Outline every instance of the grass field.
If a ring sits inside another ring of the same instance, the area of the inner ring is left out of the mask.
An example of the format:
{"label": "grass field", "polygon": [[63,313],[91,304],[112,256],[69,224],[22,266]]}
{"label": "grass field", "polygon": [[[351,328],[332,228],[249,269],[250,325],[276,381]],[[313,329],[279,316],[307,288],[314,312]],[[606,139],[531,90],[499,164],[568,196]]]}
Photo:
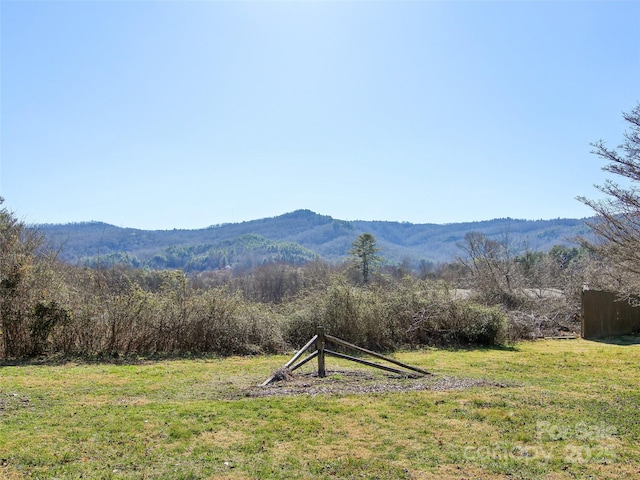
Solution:
{"label": "grass field", "polygon": [[[147,361],[125,364],[87,363],[0,365],[0,479],[125,479],[374,478],[378,479],[577,478],[640,478],[640,340],[628,336],[607,343],[578,340],[551,340],[518,344],[510,349],[455,350],[430,350],[396,353],[396,358],[435,373],[422,390],[403,389],[423,380],[397,380],[364,367],[328,359],[328,378],[320,380],[328,385],[366,381],[343,372],[360,369],[376,377],[368,383],[400,386],[397,390],[372,393],[323,393],[256,396],[260,391],[256,386],[288,360],[287,356],[243,357]],[[445,377],[451,380],[482,379],[491,383],[459,382],[465,388],[430,388]]]}

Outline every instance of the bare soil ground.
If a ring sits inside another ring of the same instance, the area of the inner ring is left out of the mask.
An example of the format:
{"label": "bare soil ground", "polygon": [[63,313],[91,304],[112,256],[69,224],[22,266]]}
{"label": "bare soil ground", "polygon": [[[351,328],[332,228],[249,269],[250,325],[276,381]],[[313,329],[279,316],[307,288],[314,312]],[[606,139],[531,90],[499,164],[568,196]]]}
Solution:
{"label": "bare soil ground", "polygon": [[491,387],[502,388],[516,385],[510,385],[478,379],[460,378],[432,375],[423,376],[419,375],[411,376],[390,375],[360,370],[348,370],[344,369],[327,371],[324,378],[318,377],[317,372],[309,373],[290,373],[280,375],[281,379],[264,386],[258,386],[245,390],[244,395],[251,397],[261,397],[293,395],[350,394],[359,394],[429,390],[436,391],[459,390],[475,387]]}
{"label": "bare soil ground", "polygon": [[29,405],[29,399],[21,396],[15,393],[5,393],[0,390],[0,415],[4,412],[12,411],[20,407],[25,407]]}

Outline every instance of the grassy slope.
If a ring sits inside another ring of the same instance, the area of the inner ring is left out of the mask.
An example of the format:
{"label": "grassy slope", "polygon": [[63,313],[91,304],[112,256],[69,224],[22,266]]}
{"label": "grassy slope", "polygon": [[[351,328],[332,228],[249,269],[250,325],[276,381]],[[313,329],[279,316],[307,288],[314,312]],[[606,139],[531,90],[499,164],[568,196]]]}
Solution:
{"label": "grassy slope", "polygon": [[243,390],[258,383],[286,361],[287,357],[271,357],[160,361],[137,365],[77,364],[0,367],[0,478],[128,478],[132,479],[269,478],[640,478],[640,370],[640,344],[622,340],[618,344],[565,340],[520,344],[511,350],[429,351],[400,353],[396,357],[442,375],[492,379],[506,384],[505,388],[479,387],[466,390],[403,392],[366,395],[329,395],[258,398],[243,397]]}

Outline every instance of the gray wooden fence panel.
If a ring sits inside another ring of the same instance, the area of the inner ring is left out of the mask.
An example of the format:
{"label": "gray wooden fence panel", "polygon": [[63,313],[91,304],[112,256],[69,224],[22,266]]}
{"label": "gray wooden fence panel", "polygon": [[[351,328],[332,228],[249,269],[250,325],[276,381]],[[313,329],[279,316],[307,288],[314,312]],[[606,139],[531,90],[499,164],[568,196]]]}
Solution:
{"label": "gray wooden fence panel", "polygon": [[597,338],[630,334],[640,331],[640,308],[624,300],[618,300],[614,292],[587,290],[582,293],[582,338]]}

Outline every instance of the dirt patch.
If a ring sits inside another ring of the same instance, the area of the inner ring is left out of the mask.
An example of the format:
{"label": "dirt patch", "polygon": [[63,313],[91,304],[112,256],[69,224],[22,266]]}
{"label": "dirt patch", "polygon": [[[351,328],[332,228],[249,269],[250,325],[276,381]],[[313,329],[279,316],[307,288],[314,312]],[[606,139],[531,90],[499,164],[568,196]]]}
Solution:
{"label": "dirt patch", "polygon": [[271,383],[265,386],[258,386],[245,390],[244,395],[250,397],[262,397],[292,395],[352,394],[380,393],[428,390],[435,391],[459,390],[475,387],[488,387],[505,388],[513,385],[479,379],[461,378],[434,375],[420,376],[409,376],[387,375],[356,370],[334,370],[326,372],[326,378],[319,378],[317,373],[290,373],[286,378]]}
{"label": "dirt patch", "polygon": [[0,392],[0,413],[12,411],[18,408],[24,407],[28,407],[30,404],[30,400],[16,393],[8,393]]}

